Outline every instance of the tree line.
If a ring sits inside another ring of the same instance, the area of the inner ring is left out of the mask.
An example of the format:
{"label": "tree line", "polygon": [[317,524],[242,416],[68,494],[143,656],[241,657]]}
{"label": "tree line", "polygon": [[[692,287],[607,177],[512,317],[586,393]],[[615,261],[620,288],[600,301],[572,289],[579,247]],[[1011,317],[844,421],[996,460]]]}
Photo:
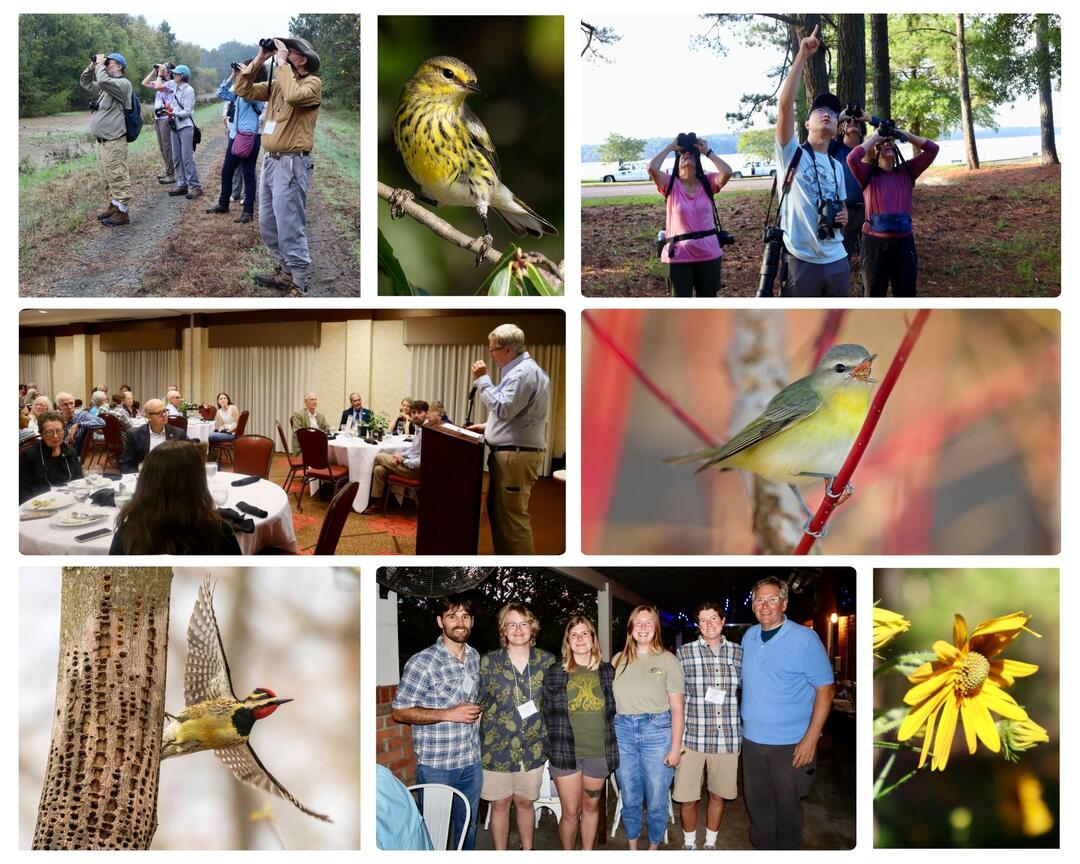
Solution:
{"label": "tree line", "polygon": [[[258,45],[232,41],[211,49],[177,39],[167,21],[154,28],[144,17],[121,14],[23,14],[19,20],[19,117],[42,116],[85,107],[87,99],[78,81],[92,54],[120,52],[128,62],[127,78],[136,83],[160,61],[187,65],[193,72],[190,82],[198,93],[214,92],[230,71],[230,62],[240,62],[258,53]],[[308,39],[319,53],[322,62],[319,74],[324,84],[324,105],[359,110],[360,19],[358,15],[299,15],[290,20],[290,33]],[[148,93],[139,93],[144,102]]]}

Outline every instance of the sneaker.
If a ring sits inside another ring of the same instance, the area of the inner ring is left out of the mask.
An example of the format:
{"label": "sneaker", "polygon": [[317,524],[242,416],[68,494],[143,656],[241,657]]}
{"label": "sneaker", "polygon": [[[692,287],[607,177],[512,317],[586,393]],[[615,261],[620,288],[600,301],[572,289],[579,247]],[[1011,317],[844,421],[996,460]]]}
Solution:
{"label": "sneaker", "polygon": [[696,851],[697,847],[691,844],[687,844],[682,847],[683,851]]}
{"label": "sneaker", "polygon": [[210,214],[225,214],[229,212],[229,207],[223,207],[219,204],[212,207],[205,208],[205,213]]}
{"label": "sneaker", "polygon": [[275,288],[281,290],[288,290],[296,288],[289,274],[284,272],[279,265],[272,273],[258,274],[254,276],[255,283],[263,287]]}
{"label": "sneaker", "polygon": [[117,212],[112,216],[101,221],[102,226],[113,227],[129,224],[130,220],[129,216],[129,212],[121,211],[117,208]]}
{"label": "sneaker", "polygon": [[189,200],[194,200],[198,198],[203,196],[203,191],[201,187],[194,189],[186,194],[186,198]]}
{"label": "sneaker", "polygon": [[98,221],[102,221],[111,217],[118,212],[118,208],[114,204],[110,203],[108,209],[95,215]]}
{"label": "sneaker", "polygon": [[717,848],[715,844],[711,845],[707,844],[703,846],[703,850],[710,851],[715,851]]}
{"label": "sneaker", "polygon": [[168,192],[168,195],[172,197],[186,196],[188,193],[188,187],[179,187]]}
{"label": "sneaker", "polygon": [[238,218],[233,221],[239,224],[244,224],[249,223],[253,221],[253,214],[244,212]]}

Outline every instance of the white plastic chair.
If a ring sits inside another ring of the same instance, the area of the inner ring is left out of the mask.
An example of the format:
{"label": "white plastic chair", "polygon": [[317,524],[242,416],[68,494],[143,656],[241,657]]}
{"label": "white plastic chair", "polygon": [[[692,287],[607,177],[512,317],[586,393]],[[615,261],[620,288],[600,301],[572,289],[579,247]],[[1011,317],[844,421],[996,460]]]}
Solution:
{"label": "white plastic chair", "polygon": [[[610,836],[615,837],[617,828],[622,815],[622,801],[621,792],[618,783],[614,772],[608,776],[616,795],[616,806]],[[668,802],[668,811],[669,817],[668,821],[673,823],[675,821],[670,789],[669,787]],[[666,845],[668,841],[668,829],[666,827],[663,841]]]}
{"label": "white plastic chair", "polygon": [[452,839],[448,837],[455,795],[459,797],[465,809],[464,823],[455,848],[459,851],[463,848],[471,820],[471,807],[468,799],[460,790],[444,784],[424,783],[407,787],[411,793],[422,792],[420,807],[434,850],[445,851]]}

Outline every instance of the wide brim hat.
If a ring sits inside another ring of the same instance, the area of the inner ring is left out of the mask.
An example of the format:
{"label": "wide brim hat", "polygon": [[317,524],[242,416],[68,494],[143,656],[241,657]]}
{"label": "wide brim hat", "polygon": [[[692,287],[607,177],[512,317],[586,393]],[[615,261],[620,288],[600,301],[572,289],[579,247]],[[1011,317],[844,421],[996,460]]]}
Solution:
{"label": "wide brim hat", "polygon": [[321,60],[319,56],[311,44],[307,40],[300,37],[288,37],[280,39],[288,48],[304,55],[308,60],[306,71],[310,74],[316,74],[320,68]]}

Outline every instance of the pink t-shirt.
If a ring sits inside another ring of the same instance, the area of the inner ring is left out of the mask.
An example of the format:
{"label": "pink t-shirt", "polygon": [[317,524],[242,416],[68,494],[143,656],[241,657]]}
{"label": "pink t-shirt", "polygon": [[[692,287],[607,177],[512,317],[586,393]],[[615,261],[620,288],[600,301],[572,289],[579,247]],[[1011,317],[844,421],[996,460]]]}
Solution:
{"label": "pink t-shirt", "polygon": [[[666,231],[668,237],[691,232],[714,229],[712,203],[708,194],[700,184],[694,194],[688,194],[680,180],[676,180],[666,201],[667,212]],[[674,261],[670,256],[672,244],[664,245],[660,260],[665,263],[687,263],[712,260],[721,257],[722,253],[718,237],[714,234],[706,237],[678,242],[675,246]],[[712,187],[714,194],[719,191],[719,173],[709,173],[705,176]],[[664,172],[658,172],[661,179],[657,187],[662,195],[665,191],[671,175]]]}

